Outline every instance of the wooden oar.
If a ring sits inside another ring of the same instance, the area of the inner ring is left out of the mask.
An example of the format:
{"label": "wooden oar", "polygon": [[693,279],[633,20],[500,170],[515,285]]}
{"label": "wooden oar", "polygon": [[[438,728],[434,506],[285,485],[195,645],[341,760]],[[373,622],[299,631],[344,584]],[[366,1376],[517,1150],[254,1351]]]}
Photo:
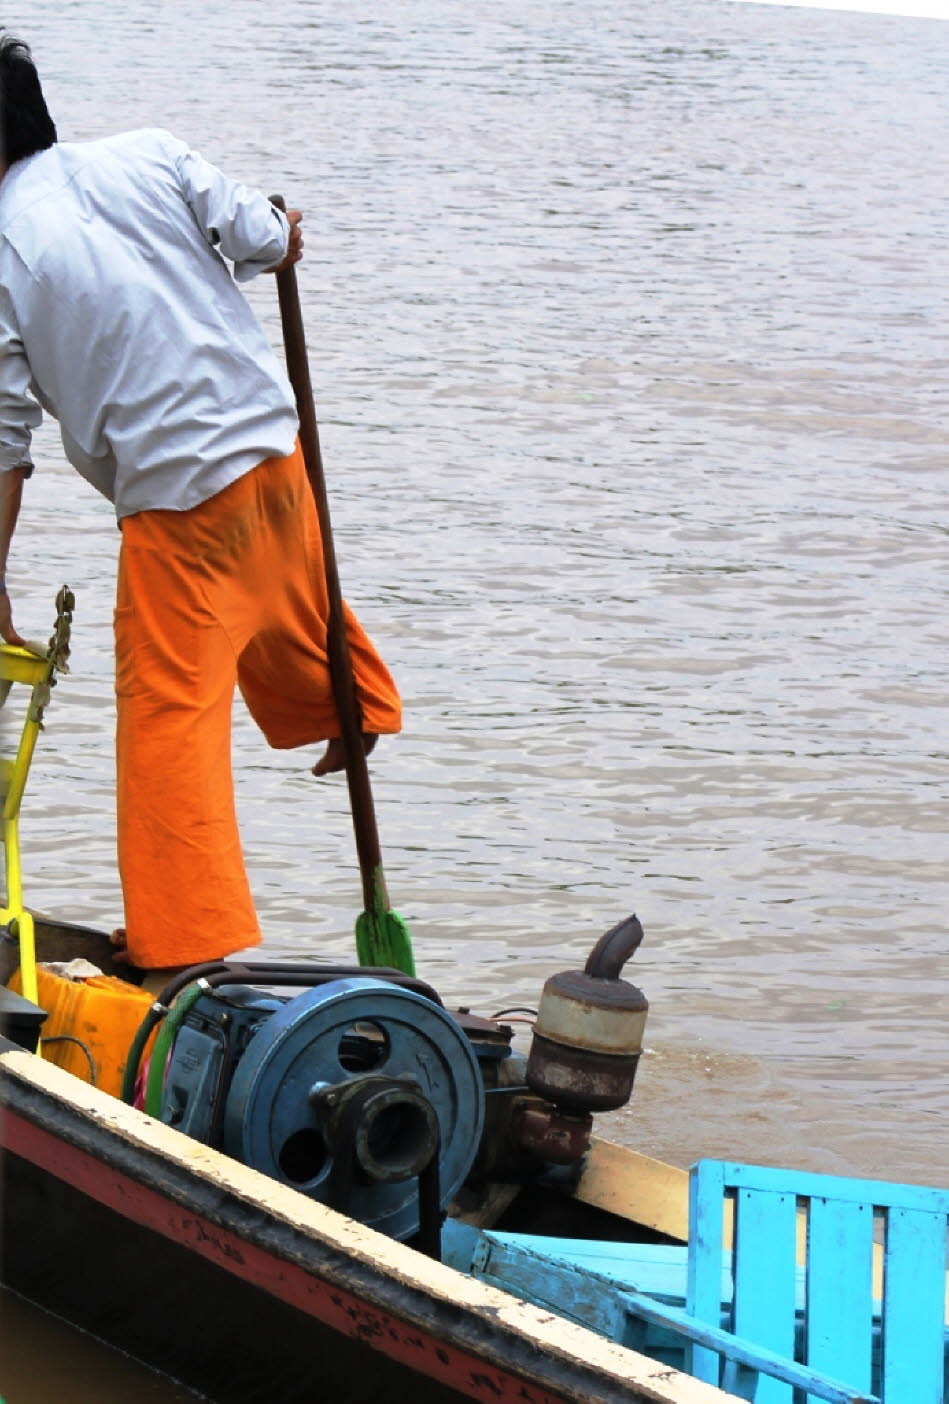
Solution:
{"label": "wooden oar", "polygon": [[[300,440],[306,469],[318,513],[329,604],[327,648],[332,683],[345,757],[345,764],[365,908],[357,919],[355,929],[358,959],[361,965],[394,967],[408,974],[416,973],[410,935],[404,919],[391,909],[385,880],[355,684],[347,639],[342,596],[335,553],[295,268],[291,265],[276,276],[288,373],[294,391],[300,424]],[[274,196],[271,201],[285,213],[286,207],[281,196]]]}

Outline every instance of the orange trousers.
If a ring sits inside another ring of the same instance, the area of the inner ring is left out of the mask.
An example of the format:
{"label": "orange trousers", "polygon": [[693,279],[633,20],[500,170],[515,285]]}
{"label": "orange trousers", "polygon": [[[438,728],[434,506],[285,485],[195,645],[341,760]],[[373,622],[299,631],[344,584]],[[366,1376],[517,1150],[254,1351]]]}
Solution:
{"label": "orange trousers", "polygon": [[[299,448],[286,459],[269,459],[206,502],[188,511],[149,510],[123,519],[115,619],[116,666],[118,855],[130,959],[135,966],[153,968],[204,962],[260,943],[261,937],[240,846],[231,769],[231,716],[235,684],[272,748],[293,748],[339,736],[326,652],[328,603],[318,520]],[[400,699],[390,673],[348,607],[346,625],[364,732],[397,733],[401,724]]]}

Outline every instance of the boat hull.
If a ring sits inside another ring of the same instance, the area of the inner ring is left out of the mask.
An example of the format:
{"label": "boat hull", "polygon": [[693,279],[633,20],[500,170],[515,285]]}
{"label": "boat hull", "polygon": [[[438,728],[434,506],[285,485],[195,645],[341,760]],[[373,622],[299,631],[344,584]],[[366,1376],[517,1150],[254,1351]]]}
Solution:
{"label": "boat hull", "polygon": [[30,1054],[0,1039],[0,1131],[4,1145],[2,1278],[10,1288],[215,1400],[244,1401],[402,1398],[420,1402],[458,1399],[546,1404],[562,1400],[642,1401],[646,1404],[720,1404],[728,1396],[442,1265],[297,1193],[166,1127]]}

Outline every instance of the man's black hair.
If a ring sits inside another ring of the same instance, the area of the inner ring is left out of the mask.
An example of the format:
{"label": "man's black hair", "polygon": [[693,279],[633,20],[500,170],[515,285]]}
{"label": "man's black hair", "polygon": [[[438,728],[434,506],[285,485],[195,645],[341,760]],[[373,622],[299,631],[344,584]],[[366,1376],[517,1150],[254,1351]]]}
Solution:
{"label": "man's black hair", "polygon": [[0,32],[0,158],[8,165],[52,146],[57,140],[56,128],[48,111],[37,72],[28,45],[10,35]]}

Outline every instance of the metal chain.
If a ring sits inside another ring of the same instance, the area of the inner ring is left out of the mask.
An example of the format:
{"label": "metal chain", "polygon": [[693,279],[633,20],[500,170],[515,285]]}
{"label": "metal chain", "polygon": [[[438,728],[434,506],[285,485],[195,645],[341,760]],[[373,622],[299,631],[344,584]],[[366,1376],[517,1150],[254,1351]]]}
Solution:
{"label": "metal chain", "polygon": [[72,615],[75,607],[75,596],[68,586],[63,585],[56,596],[57,616],[53,633],[50,639],[48,657],[53,669],[64,674],[69,671],[68,660],[70,649]]}
{"label": "metal chain", "polygon": [[50,638],[47,653],[47,672],[45,681],[35,685],[28,710],[28,718],[39,726],[43,727],[43,713],[50,700],[51,690],[56,681],[54,673],[68,674],[72,617],[75,604],[74,593],[64,584],[56,596],[57,614],[53,632]]}

